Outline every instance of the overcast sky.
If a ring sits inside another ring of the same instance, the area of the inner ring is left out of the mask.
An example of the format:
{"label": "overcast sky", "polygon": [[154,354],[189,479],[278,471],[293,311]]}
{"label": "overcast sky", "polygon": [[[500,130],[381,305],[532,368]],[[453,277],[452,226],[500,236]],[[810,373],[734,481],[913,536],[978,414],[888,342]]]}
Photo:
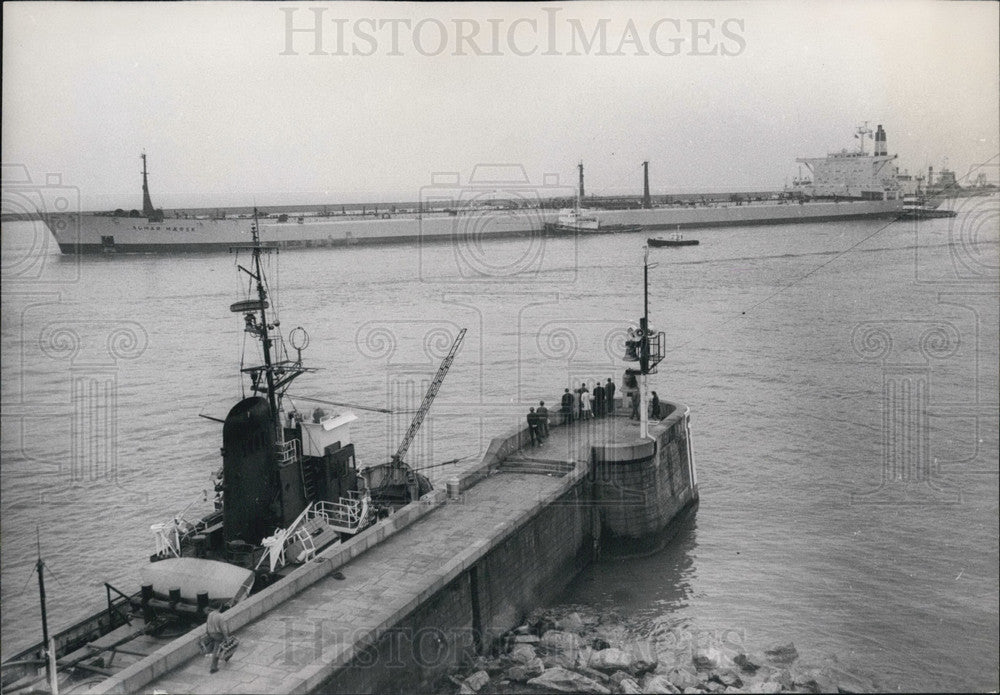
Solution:
{"label": "overcast sky", "polygon": [[857,146],[852,132],[862,123],[883,124],[901,169],[952,168],[961,176],[985,161],[990,179],[998,179],[998,24],[998,3],[861,2],[434,4],[4,3],[2,159],[5,164],[25,164],[36,181],[54,171],[80,190],[85,207],[139,207],[139,152],[148,152],[154,203],[164,207],[415,200],[438,172],[458,172],[464,184],[476,164],[521,164],[532,184],[572,183],[579,159],[586,164],[588,193],[641,193],[641,161],[649,159],[653,192],[779,188],[798,172],[794,159]]}

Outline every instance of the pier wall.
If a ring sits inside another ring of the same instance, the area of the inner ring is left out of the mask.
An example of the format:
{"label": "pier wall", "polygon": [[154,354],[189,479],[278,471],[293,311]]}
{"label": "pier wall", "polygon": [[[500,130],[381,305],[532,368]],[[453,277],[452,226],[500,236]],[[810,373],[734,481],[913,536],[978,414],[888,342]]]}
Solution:
{"label": "pier wall", "polygon": [[650,553],[670,540],[677,525],[670,522],[686,508],[697,502],[698,496],[692,449],[689,434],[689,414],[686,408],[669,406],[673,411],[664,419],[649,426],[650,440],[625,444],[605,444],[591,450],[594,501],[600,516],[600,546],[602,555],[619,556]]}
{"label": "pier wall", "polygon": [[532,608],[554,600],[591,560],[593,543],[589,481],[585,465],[567,476],[566,484],[554,495],[538,501],[532,512],[501,531],[490,546],[459,553],[454,570],[435,593],[408,614],[401,610],[397,622],[369,645],[356,653],[314,691],[325,693],[408,693],[432,690],[455,665],[489,647],[494,639],[521,622]]}

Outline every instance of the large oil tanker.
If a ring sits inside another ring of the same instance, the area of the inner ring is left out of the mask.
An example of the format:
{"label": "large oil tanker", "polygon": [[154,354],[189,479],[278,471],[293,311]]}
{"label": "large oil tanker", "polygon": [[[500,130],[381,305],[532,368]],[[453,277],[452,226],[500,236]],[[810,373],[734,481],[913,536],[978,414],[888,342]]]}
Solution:
{"label": "large oil tanker", "polygon": [[[260,220],[260,235],[269,245],[281,248],[326,247],[361,244],[432,242],[458,242],[524,235],[566,235],[809,222],[897,216],[902,210],[902,193],[893,156],[887,155],[885,133],[879,125],[872,155],[864,151],[864,137],[872,131],[860,128],[861,150],[833,153],[824,158],[797,160],[810,168],[812,179],[796,179],[793,188],[778,199],[752,202],[741,200],[651,205],[647,180],[640,209],[588,209],[586,225],[567,224],[574,211],[546,209],[545,190],[527,186],[523,170],[499,188],[509,192],[500,205],[480,192],[488,190],[493,196],[498,187],[495,177],[484,182],[476,169],[464,187],[452,187],[447,203],[423,205],[403,212],[383,212],[381,216],[309,213],[272,215]],[[124,252],[167,253],[221,250],[246,243],[247,215],[231,217],[166,213],[153,207],[149,191],[145,155],[142,155],[143,210],[96,213],[42,213],[42,217],[53,233],[63,254]],[[445,200],[435,193],[433,200]]]}

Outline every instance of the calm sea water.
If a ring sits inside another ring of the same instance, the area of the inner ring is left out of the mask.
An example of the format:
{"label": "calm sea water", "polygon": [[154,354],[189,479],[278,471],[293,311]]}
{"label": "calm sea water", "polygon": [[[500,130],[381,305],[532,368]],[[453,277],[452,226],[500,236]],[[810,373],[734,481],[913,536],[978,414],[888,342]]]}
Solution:
{"label": "calm sea water", "polygon": [[[750,647],[792,640],[805,656],[833,656],[871,671],[886,687],[907,690],[998,688],[998,199],[958,200],[959,217],[919,223],[851,222],[698,231],[701,246],[650,251],[650,318],[666,333],[669,352],[651,388],[691,407],[702,506],[671,547],[645,558],[594,566],[574,583],[564,600],[617,611],[651,634],[736,635]],[[40,638],[34,564],[38,536],[46,563],[50,621],[55,629],[102,606],[105,582],[132,591],[153,544],[149,526],[187,508],[190,518],[210,508],[203,493],[219,463],[220,426],[198,414],[222,417],[240,393],[241,318],[227,310],[246,291],[231,254],[64,258],[40,225],[14,222],[3,227],[2,398],[2,649],[5,656]],[[301,377],[294,394],[402,410],[413,408],[459,327],[468,327],[467,339],[408,457],[416,467],[461,461],[429,469],[438,479],[476,463],[493,436],[521,422],[527,407],[584,380],[620,378],[623,331],[642,314],[642,234],[611,235],[580,239],[480,241],[472,232],[459,243],[281,252],[270,274],[285,332],[301,324],[311,337],[302,357],[320,371]],[[397,445],[411,415],[360,412],[355,438],[361,464],[384,462]]]}

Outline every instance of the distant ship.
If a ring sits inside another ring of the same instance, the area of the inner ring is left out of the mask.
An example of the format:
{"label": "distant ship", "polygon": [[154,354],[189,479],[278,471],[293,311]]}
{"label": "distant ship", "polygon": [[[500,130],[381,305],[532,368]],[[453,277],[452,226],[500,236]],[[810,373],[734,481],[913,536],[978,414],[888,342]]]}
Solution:
{"label": "distant ship", "polygon": [[[897,216],[903,207],[894,156],[885,155],[885,133],[879,125],[874,155],[862,151],[834,153],[823,159],[799,159],[814,172],[811,180],[798,179],[784,197],[757,203],[678,204],[651,206],[646,195],[643,209],[584,209],[579,201],[573,209],[551,210],[544,208],[540,199],[522,203],[521,207],[463,205],[384,214],[380,217],[350,215],[284,214],[260,219],[260,237],[269,245],[281,248],[331,247],[362,244],[445,242],[460,243],[491,238],[550,235],[556,236],[810,222]],[[41,217],[49,227],[63,253],[175,253],[225,250],[247,243],[248,216],[184,216],[154,208],[149,191],[145,154],[142,155],[143,210],[96,213],[41,213]],[[469,180],[469,187],[485,185],[476,169]],[[577,197],[582,198],[582,182]]]}

